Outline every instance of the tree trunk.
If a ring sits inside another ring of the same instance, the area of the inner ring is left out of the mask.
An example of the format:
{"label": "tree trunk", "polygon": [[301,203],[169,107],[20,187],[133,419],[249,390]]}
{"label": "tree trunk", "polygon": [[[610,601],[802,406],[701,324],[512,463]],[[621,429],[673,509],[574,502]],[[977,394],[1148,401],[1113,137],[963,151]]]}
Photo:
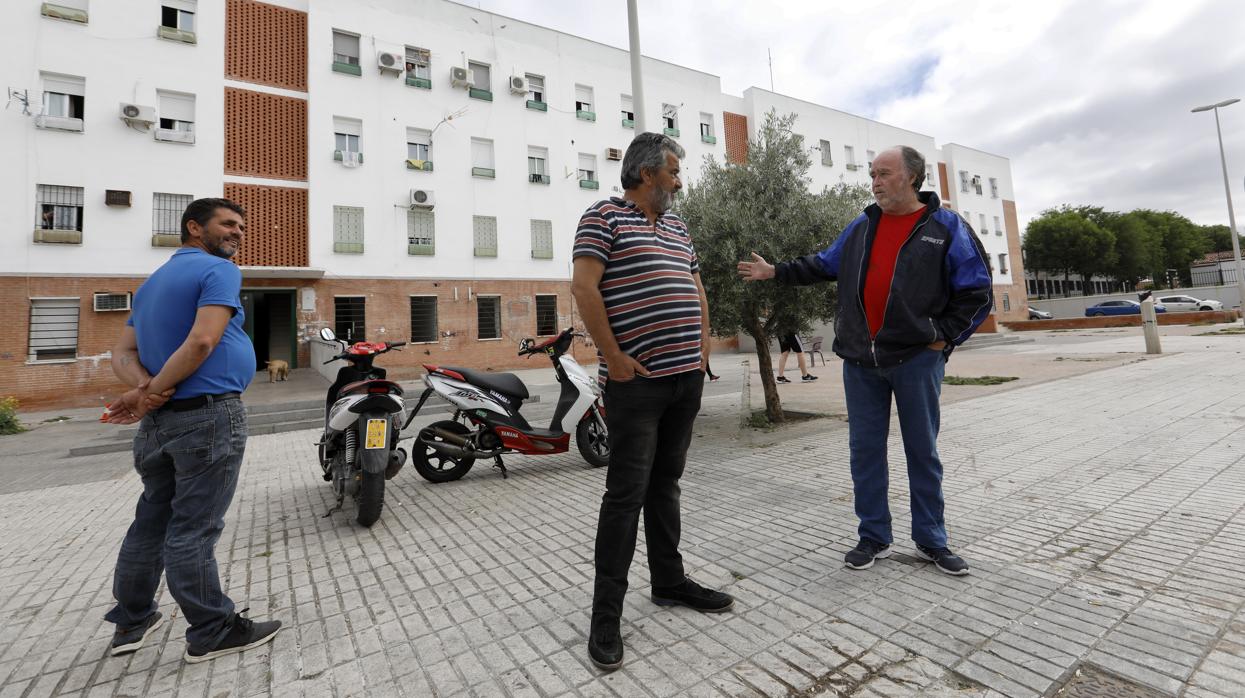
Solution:
{"label": "tree trunk", "polygon": [[779,424],[785,422],[785,417],[781,404],[773,374],[772,360],[769,344],[769,338],[761,322],[754,316],[749,316],[745,322],[745,329],[755,342],[758,361],[759,372],[765,400],[767,418],[773,424]]}

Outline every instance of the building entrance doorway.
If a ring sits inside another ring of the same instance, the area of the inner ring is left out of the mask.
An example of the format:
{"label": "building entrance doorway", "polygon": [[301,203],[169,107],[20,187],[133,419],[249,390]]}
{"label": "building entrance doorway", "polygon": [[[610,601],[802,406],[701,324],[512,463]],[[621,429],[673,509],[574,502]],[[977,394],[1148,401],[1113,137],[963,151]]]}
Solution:
{"label": "building entrance doorway", "polygon": [[287,361],[291,369],[297,368],[297,353],[295,307],[295,290],[242,289],[241,298],[245,314],[244,329],[255,347],[257,370],[263,372],[269,360],[278,359]]}

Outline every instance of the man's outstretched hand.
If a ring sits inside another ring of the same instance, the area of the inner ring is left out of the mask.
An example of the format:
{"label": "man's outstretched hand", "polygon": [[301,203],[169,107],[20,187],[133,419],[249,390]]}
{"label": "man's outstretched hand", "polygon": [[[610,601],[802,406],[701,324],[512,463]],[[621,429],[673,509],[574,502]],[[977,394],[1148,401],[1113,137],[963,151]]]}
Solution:
{"label": "man's outstretched hand", "polygon": [[775,267],[755,252],[751,252],[752,261],[742,261],[737,264],[737,272],[739,277],[746,282],[751,281],[758,281],[772,279],[775,275]]}

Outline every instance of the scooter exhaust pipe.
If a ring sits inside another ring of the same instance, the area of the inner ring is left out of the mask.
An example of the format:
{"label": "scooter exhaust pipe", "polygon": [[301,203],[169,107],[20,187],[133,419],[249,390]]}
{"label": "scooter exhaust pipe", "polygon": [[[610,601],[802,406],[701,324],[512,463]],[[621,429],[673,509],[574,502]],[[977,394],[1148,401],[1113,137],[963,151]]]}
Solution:
{"label": "scooter exhaust pipe", "polygon": [[505,449],[498,449],[490,451],[483,451],[472,448],[468,442],[466,447],[444,442],[432,441],[426,440],[422,435],[416,440],[422,445],[444,454],[457,458],[469,458],[473,459],[494,457],[503,453]]}

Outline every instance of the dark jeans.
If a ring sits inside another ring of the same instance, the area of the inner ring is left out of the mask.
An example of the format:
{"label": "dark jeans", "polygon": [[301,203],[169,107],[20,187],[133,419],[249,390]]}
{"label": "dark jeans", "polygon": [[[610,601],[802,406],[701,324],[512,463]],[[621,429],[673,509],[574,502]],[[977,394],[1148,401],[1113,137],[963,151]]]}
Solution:
{"label": "dark jeans", "polygon": [[137,503],[134,520],[122,544],[115,569],[113,594],[117,602],[104,619],[125,628],[139,624],[156,610],[155,594],[163,571],[170,592],[188,622],[187,642],[196,648],[213,649],[224,636],[235,606],[222,590],[214,550],[224,525],[224,516],[234,496],[247,437],[247,421],[243,403],[237,398],[214,400],[203,407],[183,412],[161,409],[144,416],[133,445],[135,467],[141,477],[144,490]]}
{"label": "dark jeans", "polygon": [[846,361],[842,365],[849,424],[850,457],[856,513],[860,521],[859,536],[887,544],[892,543],[891,520],[888,504],[889,475],[887,453],[892,394],[896,405],[907,464],[912,516],[912,538],[916,543],[929,547],[944,547],[947,541],[944,518],[944,503],[941,485],[943,471],[936,444],[940,423],[940,396],[945,364],[944,354],[933,350],[925,350],[896,366],[885,368],[865,367]]}
{"label": "dark jeans", "polygon": [[611,453],[605,492],[602,500],[595,546],[596,575],[593,604],[593,623],[601,619],[620,619],[629,570],[635,550],[640,513],[643,509],[651,582],[654,587],[668,587],[683,583],[684,569],[678,547],[681,533],[679,480],[683,472],[694,423],[700,406],[705,374],[699,370],[653,379],[639,377],[627,382],[608,381],[605,392],[605,407]]}

